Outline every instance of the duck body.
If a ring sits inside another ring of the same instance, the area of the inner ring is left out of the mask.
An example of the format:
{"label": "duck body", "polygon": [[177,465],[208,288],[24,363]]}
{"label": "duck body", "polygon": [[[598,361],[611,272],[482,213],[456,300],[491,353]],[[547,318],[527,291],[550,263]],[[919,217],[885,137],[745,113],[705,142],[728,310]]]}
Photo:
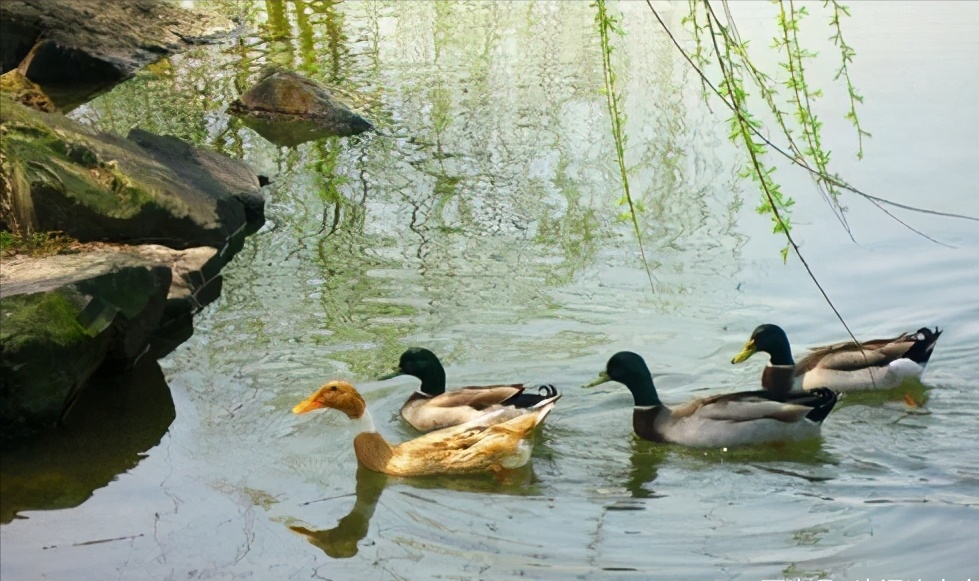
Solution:
{"label": "duck body", "polygon": [[[505,408],[484,414],[473,420],[453,427],[437,430],[397,445],[392,445],[371,428],[360,433],[354,438],[354,449],[359,463],[366,468],[389,475],[405,477],[439,474],[459,474],[519,468],[528,462],[533,448],[532,436],[535,429],[553,408],[555,402],[560,398],[558,394],[530,408],[517,411]],[[294,409],[294,413],[302,413],[324,407],[332,407],[345,412],[350,418],[360,418],[367,411],[363,399],[350,384],[335,381],[326,384]]]}
{"label": "duck body", "polygon": [[763,390],[739,392],[698,398],[680,406],[670,407],[659,401],[649,370],[641,356],[630,352],[619,352],[610,358],[605,372],[591,386],[610,381],[622,382],[633,394],[635,406],[633,414],[633,429],[638,436],[646,440],[672,443],[690,447],[732,447],[754,444],[802,440],[818,436],[822,422],[834,407],[838,397],[835,391],[821,387],[807,393],[780,393]]}
{"label": "duck body", "polygon": [[793,359],[785,332],[776,325],[766,324],[756,328],[740,353],[732,359],[732,363],[740,363],[758,351],[770,353],[770,361],[762,373],[762,387],[771,391],[811,390],[818,387],[826,387],[841,392],[848,392],[891,389],[900,385],[906,378],[922,376],[942,330],[922,328],[913,333],[904,333],[894,338],[870,340],[859,344],[852,342],[842,342],[810,349],[797,364]]}
{"label": "duck body", "polygon": [[530,392],[524,384],[505,384],[485,386],[469,386],[446,391],[446,378],[444,368],[433,352],[422,348],[410,348],[403,353],[394,372],[380,379],[387,379],[400,375],[409,375],[419,378],[422,382],[421,387],[406,400],[400,411],[401,417],[416,430],[426,432],[471,422],[482,416],[507,409],[506,416],[512,418],[522,414],[521,410],[527,410],[560,395],[552,384],[537,386],[537,393]]}
{"label": "duck body", "polygon": [[666,406],[636,407],[633,413],[633,427],[636,434],[645,440],[668,442],[690,447],[734,447],[753,444],[805,440],[819,436],[822,421],[837,402],[837,395],[829,389],[821,388],[805,394],[794,393],[794,398],[773,398],[772,393],[764,390],[741,392],[697,399],[683,405],[671,408]]}

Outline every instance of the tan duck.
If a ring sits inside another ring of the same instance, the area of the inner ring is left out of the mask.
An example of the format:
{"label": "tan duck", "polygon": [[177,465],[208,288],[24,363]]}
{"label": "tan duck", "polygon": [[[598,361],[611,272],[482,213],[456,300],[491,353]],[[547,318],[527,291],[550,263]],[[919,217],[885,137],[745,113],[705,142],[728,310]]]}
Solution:
{"label": "tan duck", "polygon": [[668,407],[661,402],[656,392],[650,372],[642,357],[632,352],[619,352],[612,356],[598,379],[584,387],[591,387],[610,381],[622,383],[632,392],[634,400],[633,431],[644,440],[673,443],[690,447],[727,447],[770,442],[801,440],[819,436],[821,424],[833,408],[837,400],[837,394],[830,389],[818,388],[808,392],[790,392],[782,393],[763,390],[741,392],[698,398],[680,406]]}
{"label": "tan duck", "polygon": [[342,411],[352,419],[366,419],[367,427],[353,439],[356,458],[365,468],[393,476],[419,476],[437,474],[469,473],[519,468],[528,462],[533,448],[532,433],[551,410],[560,395],[556,395],[529,409],[502,408],[461,425],[434,431],[409,441],[393,446],[375,431],[363,398],[351,384],[341,381],[331,381],[318,389],[305,400],[293,408],[293,413],[300,414],[322,408],[332,408]]}
{"label": "tan duck", "polygon": [[401,417],[414,428],[424,432],[462,424],[476,419],[483,415],[505,408],[518,409],[531,409],[560,395],[553,385],[542,385],[537,388],[538,393],[527,393],[525,384],[509,384],[463,387],[447,391],[445,370],[437,356],[428,349],[414,347],[406,350],[400,357],[398,367],[393,372],[378,379],[383,380],[402,375],[411,375],[421,380],[421,387],[409,396],[401,409]]}
{"label": "tan duck", "polygon": [[764,388],[777,391],[810,390],[816,387],[826,387],[840,392],[890,389],[899,385],[907,378],[921,376],[942,331],[923,328],[914,333],[905,333],[893,338],[869,340],[861,343],[845,342],[812,348],[798,363],[794,361],[786,334],[782,328],[772,324],[757,326],[741,351],[732,360],[733,364],[741,363],[757,352],[767,352],[771,359],[763,371],[761,383]]}

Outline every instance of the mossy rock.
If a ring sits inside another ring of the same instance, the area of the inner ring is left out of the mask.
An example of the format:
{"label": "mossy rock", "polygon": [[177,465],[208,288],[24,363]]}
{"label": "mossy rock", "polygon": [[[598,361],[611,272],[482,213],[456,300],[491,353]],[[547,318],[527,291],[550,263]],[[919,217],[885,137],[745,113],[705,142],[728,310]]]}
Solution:
{"label": "mossy rock", "polygon": [[162,315],[171,281],[171,271],[165,266],[118,266],[107,263],[102,272],[96,275],[83,271],[68,274],[61,280],[50,281],[39,291],[10,295],[17,285],[4,285],[0,306],[0,429],[5,440],[21,438],[57,425],[94,372],[108,360],[131,361],[146,347]]}
{"label": "mossy rock", "polygon": [[33,231],[60,231],[82,242],[101,241],[132,244],[153,243],[179,249],[201,246],[223,248],[231,237],[244,230],[253,231],[264,221],[262,197],[258,178],[245,164],[172,138],[134,129],[127,139],[95,131],[62,116],[33,111],[3,95],[1,156],[3,163],[3,223],[16,225],[23,236]]}
{"label": "mossy rock", "polygon": [[56,112],[57,108],[46,93],[37,85],[24,76],[19,70],[15,69],[0,75],[0,91],[9,95],[18,102],[33,109],[45,112]]}

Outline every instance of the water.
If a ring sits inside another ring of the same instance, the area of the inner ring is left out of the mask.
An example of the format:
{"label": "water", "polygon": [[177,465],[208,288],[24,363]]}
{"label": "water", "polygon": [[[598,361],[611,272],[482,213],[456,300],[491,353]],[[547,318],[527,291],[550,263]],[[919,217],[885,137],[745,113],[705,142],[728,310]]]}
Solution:
{"label": "water", "polygon": [[[794,447],[692,451],[638,441],[631,436],[631,399],[620,385],[581,391],[616,350],[632,349],[646,356],[665,402],[756,386],[763,360],[734,367],[728,362],[757,323],[776,322],[786,328],[796,350],[843,338],[844,332],[797,260],[783,266],[768,218],[754,213],[758,191],[737,178],[738,154],[725,140],[726,123],[698,102],[699,85],[641,3],[624,4],[626,37],[613,40],[625,107],[633,192],[644,201],[642,232],[656,290],[652,292],[630,225],[618,219],[620,190],[605,104],[593,9],[586,3],[339,3],[241,3],[249,32],[239,41],[175,56],[72,114],[82,121],[123,133],[133,126],[182,137],[246,160],[275,180],[268,194],[268,222],[226,269],[223,296],[197,318],[195,336],[160,363],[173,398],[120,396],[119,409],[139,420],[107,427],[97,408],[79,430],[98,444],[58,457],[65,440],[41,444],[32,461],[4,456],[3,579],[589,579],[976,578],[979,513],[975,367],[979,338],[979,233],[976,223],[898,211],[901,218],[952,248],[924,240],[855,196],[846,199],[852,242],[805,175],[783,166],[777,175],[795,204],[793,232],[821,283],[858,336],[885,336],[931,324],[945,329],[922,385],[909,388],[930,413],[911,410],[897,397],[850,400],[829,416],[821,440]],[[858,53],[851,72],[865,99],[859,119],[873,134],[859,163],[844,92],[829,83],[836,62],[820,24],[803,30],[826,56],[811,67],[814,83],[827,89],[819,110],[837,170],[856,186],[899,203],[979,216],[974,187],[977,76],[968,73],[979,54],[979,9],[966,2],[856,5],[844,31]],[[415,380],[374,381],[412,344],[438,352],[454,385],[502,381],[555,382],[566,394],[540,434],[531,465],[506,477],[390,479],[357,469],[351,443],[355,427],[339,413],[294,417],[290,408],[328,378],[347,378],[362,388],[381,433],[394,442],[412,436],[396,415]],[[277,149],[226,116],[223,109],[264,62],[286,63],[343,92],[384,134]],[[771,32],[771,5],[735,5],[740,32],[763,57]],[[655,4],[676,29],[686,5]],[[157,385],[152,364],[132,385]]]}

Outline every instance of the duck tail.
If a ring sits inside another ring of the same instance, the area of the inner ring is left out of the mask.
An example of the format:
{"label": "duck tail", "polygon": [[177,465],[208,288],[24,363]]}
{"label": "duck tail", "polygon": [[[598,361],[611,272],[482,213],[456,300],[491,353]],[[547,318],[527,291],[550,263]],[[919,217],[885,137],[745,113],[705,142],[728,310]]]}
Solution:
{"label": "duck tail", "polygon": [[550,396],[543,399],[538,403],[533,405],[530,409],[536,410],[540,410],[548,406],[553,407],[553,404],[563,396],[552,387],[554,386],[546,386],[553,390],[553,392]]}
{"label": "duck tail", "polygon": [[939,337],[944,332],[936,327],[933,331],[925,327],[920,329],[909,337],[915,342],[905,354],[904,357],[913,361],[923,366],[928,362]]}
{"label": "duck tail", "polygon": [[837,392],[825,387],[821,387],[804,392],[808,399],[794,402],[793,403],[810,406],[812,409],[806,416],[807,419],[816,423],[821,423],[829,414],[842,396]]}
{"label": "duck tail", "polygon": [[537,411],[534,426],[540,425],[553,408],[556,400],[560,398],[560,395],[558,395],[550,400],[542,404],[542,405]]}
{"label": "duck tail", "polygon": [[518,408],[534,409],[547,402],[560,397],[560,394],[554,385],[550,384],[544,384],[537,387],[537,393],[529,393],[525,390],[500,403],[504,405],[511,405]]}

